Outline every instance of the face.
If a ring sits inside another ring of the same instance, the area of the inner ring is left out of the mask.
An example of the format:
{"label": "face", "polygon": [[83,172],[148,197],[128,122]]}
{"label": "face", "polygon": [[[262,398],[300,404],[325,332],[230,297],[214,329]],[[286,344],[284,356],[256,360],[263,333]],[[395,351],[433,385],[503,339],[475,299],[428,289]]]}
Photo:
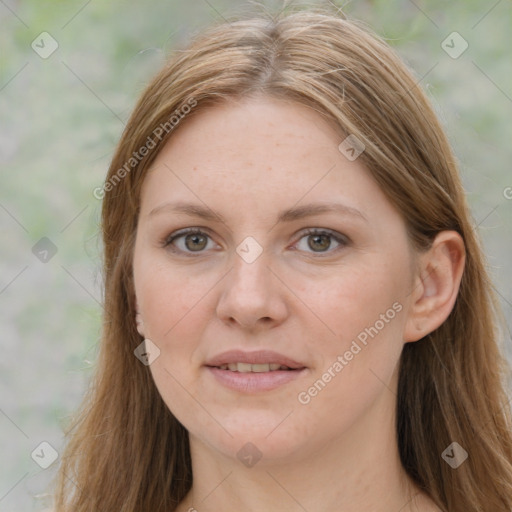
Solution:
{"label": "face", "polygon": [[355,429],[369,424],[367,419],[390,421],[396,396],[389,390],[396,384],[397,364],[403,345],[412,281],[413,255],[402,219],[358,159],[351,161],[337,148],[344,139],[314,111],[298,104],[268,99],[253,99],[205,109],[179,127],[159,154],[144,180],[134,254],[134,282],[141,333],[161,350],[149,369],[167,406],[190,433],[190,438],[223,456],[234,457],[257,448],[265,459],[298,459],[351,436]]}

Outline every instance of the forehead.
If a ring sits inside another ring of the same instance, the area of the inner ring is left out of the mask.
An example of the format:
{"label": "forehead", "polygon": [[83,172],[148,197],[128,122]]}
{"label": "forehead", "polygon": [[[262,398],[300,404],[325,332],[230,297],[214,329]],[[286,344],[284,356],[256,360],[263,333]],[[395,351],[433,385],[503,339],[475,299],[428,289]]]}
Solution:
{"label": "forehead", "polygon": [[368,211],[383,205],[386,199],[360,160],[349,161],[338,148],[345,136],[336,131],[318,112],[303,105],[274,99],[262,98],[217,105],[197,112],[173,133],[166,145],[159,153],[146,177],[142,193],[142,210],[147,212],[159,203],[175,199],[195,200],[217,210],[243,206],[244,210],[259,211],[280,210],[285,206],[301,202],[342,200],[349,206]]}

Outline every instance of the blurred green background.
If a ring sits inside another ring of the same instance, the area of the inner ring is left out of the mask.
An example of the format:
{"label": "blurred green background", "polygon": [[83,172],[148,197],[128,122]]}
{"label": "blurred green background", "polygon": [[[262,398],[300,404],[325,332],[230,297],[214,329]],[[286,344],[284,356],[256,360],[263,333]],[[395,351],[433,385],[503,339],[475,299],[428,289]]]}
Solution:
{"label": "blurred green background", "polygon": [[[93,190],[102,184],[116,143],[139,92],[175,47],[182,47],[190,37],[215,20],[246,12],[250,4],[225,0],[156,1],[26,1],[2,0],[0,4],[0,218],[2,251],[0,281],[1,348],[0,367],[0,511],[44,510],[46,486],[53,476],[58,462],[43,470],[30,455],[45,440],[59,452],[63,445],[62,427],[68,415],[79,405],[95,360],[100,331],[101,307],[101,252],[98,238],[100,203],[93,195]],[[415,72],[421,87],[426,88],[456,151],[476,225],[482,237],[492,275],[509,327],[512,319],[512,227],[512,140],[512,5],[511,1],[378,1],[358,0],[342,4],[346,13],[365,22],[395,47]],[[468,47],[458,58],[452,58],[441,45],[452,32],[459,33],[456,49],[466,40]],[[260,2],[276,13],[284,2]]]}

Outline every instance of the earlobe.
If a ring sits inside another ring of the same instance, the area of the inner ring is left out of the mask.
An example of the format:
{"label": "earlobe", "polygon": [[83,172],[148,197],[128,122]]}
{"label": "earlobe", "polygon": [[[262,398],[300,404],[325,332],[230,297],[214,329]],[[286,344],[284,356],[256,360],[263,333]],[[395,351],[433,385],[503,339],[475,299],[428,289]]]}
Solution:
{"label": "earlobe", "polygon": [[404,342],[417,341],[435,330],[447,319],[453,308],[456,300],[464,268],[465,258],[465,252],[464,243],[461,236],[456,231],[443,231],[437,235],[430,249],[420,256],[420,270],[416,280],[416,287],[412,294],[412,300],[404,333]]}

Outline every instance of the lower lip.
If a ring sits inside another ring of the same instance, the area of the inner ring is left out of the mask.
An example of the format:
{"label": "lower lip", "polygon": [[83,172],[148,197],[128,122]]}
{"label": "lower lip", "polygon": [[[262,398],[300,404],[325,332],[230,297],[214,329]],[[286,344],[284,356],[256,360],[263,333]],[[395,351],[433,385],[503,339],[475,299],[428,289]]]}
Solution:
{"label": "lower lip", "polygon": [[244,373],[225,370],[215,367],[205,367],[220,383],[226,387],[234,390],[248,393],[273,390],[290,382],[301,376],[306,372],[306,368],[299,370],[272,371],[259,373],[253,372]]}

